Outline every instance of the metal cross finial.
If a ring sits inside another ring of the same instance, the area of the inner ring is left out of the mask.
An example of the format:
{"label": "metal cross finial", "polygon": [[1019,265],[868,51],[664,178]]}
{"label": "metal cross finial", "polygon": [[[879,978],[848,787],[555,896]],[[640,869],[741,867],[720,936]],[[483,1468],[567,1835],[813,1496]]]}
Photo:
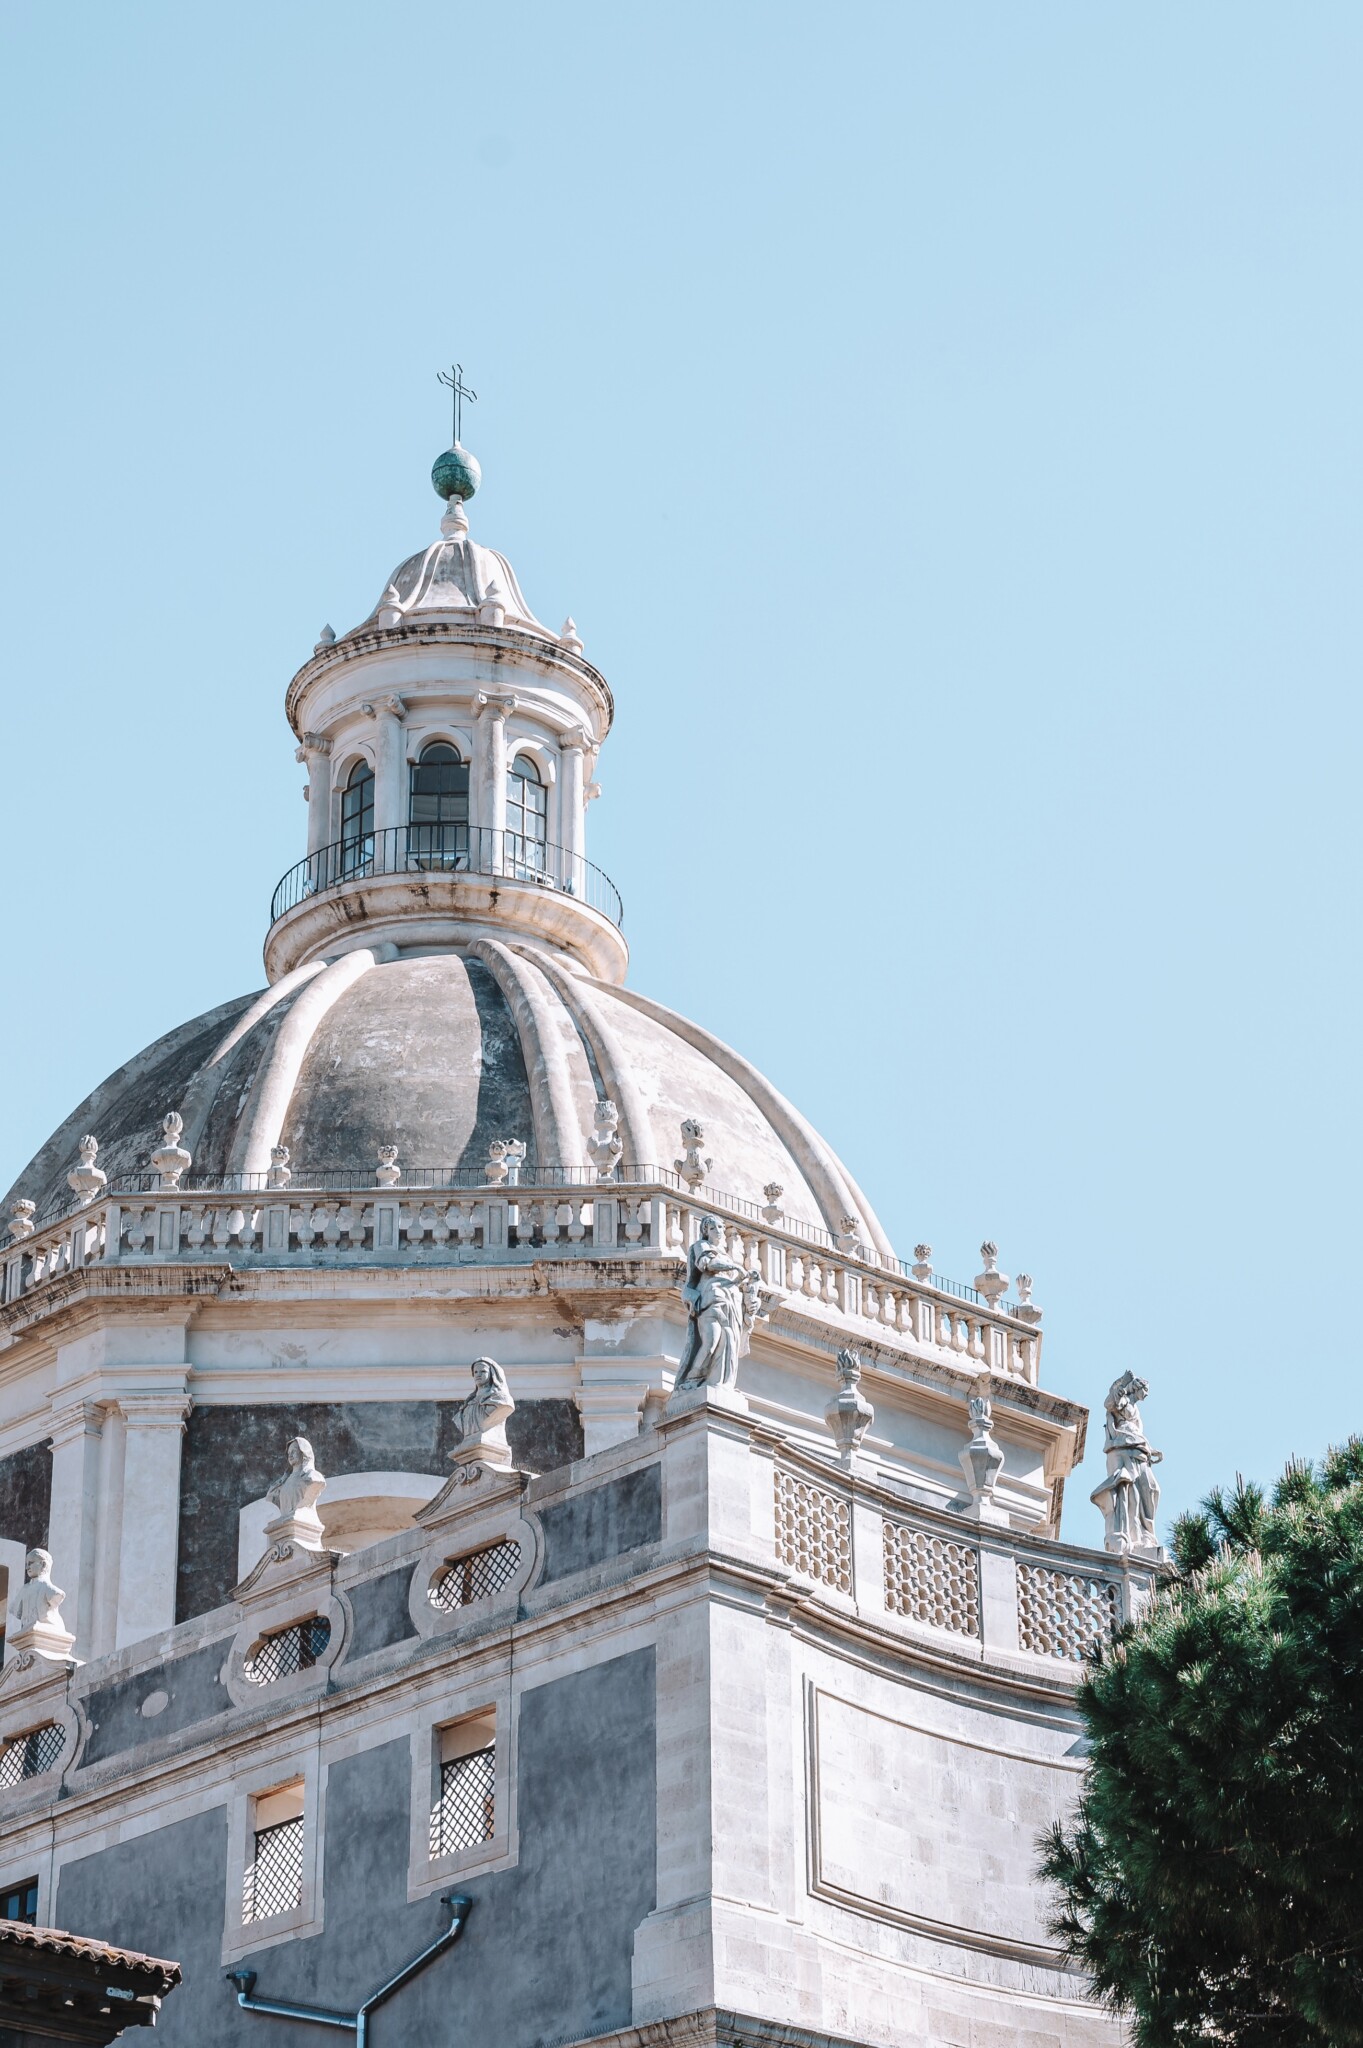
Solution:
{"label": "metal cross finial", "polygon": [[455,363],[449,372],[443,371],[438,373],[438,380],[452,391],[454,444],[459,447],[462,422],[462,405],[464,398],[476,403],[477,394],[463,383],[462,365]]}

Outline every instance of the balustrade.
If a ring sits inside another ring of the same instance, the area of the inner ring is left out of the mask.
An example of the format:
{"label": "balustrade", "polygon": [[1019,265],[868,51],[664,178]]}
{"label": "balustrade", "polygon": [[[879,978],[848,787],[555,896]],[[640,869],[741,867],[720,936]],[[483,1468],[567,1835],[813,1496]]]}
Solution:
{"label": "balustrade", "polygon": [[263,1175],[234,1176],[221,1183],[166,1190],[149,1177],[113,1185],[96,1203],[40,1226],[8,1246],[3,1259],[3,1301],[9,1304],[58,1277],[91,1265],[207,1259],[267,1263],[393,1260],[415,1263],[542,1254],[585,1258],[640,1253],[681,1259],[707,1213],[720,1216],[732,1257],[759,1275],[788,1308],[864,1323],[963,1367],[1037,1383],[1040,1338],[1035,1324],[966,1297],[973,1291],[909,1278],[899,1264],[878,1263],[864,1246],[843,1252],[832,1236],[787,1218],[769,1224],[753,1204],[709,1188],[685,1192],[677,1175],[644,1166],[602,1183],[588,1170],[556,1169],[524,1184],[476,1185],[464,1169],[404,1175],[411,1185],[366,1186],[367,1175],[330,1174],[280,1190]]}

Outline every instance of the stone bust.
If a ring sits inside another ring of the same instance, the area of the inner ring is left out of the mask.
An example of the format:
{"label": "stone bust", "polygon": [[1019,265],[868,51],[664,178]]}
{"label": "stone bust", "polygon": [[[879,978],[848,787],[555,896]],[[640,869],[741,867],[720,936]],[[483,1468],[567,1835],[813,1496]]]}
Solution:
{"label": "stone bust", "polygon": [[315,1505],[325,1488],[325,1478],[317,1468],[311,1443],[300,1435],[289,1439],[287,1449],[288,1471],[269,1488],[266,1497],[277,1506],[281,1521],[302,1516],[306,1521],[315,1517]]}
{"label": "stone bust", "polygon": [[53,1560],[50,1551],[36,1546],[26,1554],[25,1582],[8,1596],[7,1633],[11,1639],[34,1628],[66,1636],[59,1612],[66,1593],[56,1587],[51,1576]]}
{"label": "stone bust", "polygon": [[458,1406],[454,1418],[460,1448],[478,1445],[503,1450],[507,1445],[505,1425],[515,1406],[505,1372],[496,1361],[488,1357],[474,1359],[470,1369],[474,1384],[471,1392]]}

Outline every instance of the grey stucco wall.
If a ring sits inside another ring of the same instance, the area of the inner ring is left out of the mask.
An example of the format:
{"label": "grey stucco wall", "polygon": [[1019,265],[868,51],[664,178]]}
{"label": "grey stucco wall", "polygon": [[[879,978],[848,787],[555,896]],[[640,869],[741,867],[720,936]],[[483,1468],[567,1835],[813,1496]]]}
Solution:
{"label": "grey stucco wall", "polygon": [[661,1466],[654,1463],[601,1485],[578,1492],[538,1510],[545,1541],[545,1563],[539,1584],[547,1584],[661,1539]]}
{"label": "grey stucco wall", "polygon": [[29,1547],[46,1544],[49,1526],[51,1487],[51,1451],[46,1443],[27,1446],[0,1459],[0,1535]]}
{"label": "grey stucco wall", "polygon": [[[656,1902],[655,1654],[649,1647],[555,1680],[522,1695],[517,1736],[519,1857],[515,1867],[459,1884],[475,1901],[464,1937],[380,2011],[372,2026],[373,2048],[534,2048],[545,2041],[586,2037],[630,2023],[633,1933]],[[186,1980],[167,2002],[156,2036],[164,2048],[315,2048],[321,2032],[313,2025],[247,2016],[238,2009],[219,1962],[225,1885],[226,1815],[218,1809],[68,1864],[60,1875],[55,1917],[66,1929],[180,1960]],[[259,1970],[258,1994],[351,2009],[446,1924],[438,1896],[409,1905],[406,1898],[410,1776],[408,1743],[402,1739],[333,1764],[326,1783],[325,1926],[323,1933],[264,1951],[244,1965]]]}
{"label": "grey stucco wall", "polygon": [[358,1582],[347,1590],[353,1619],[353,1628],[346,1647],[347,1660],[356,1659],[416,1636],[417,1631],[410,1615],[409,1596],[415,1564],[406,1563],[373,1579]]}
{"label": "grey stucco wall", "polygon": [[[136,1675],[121,1678],[86,1695],[84,1706],[92,1728],[79,1762],[84,1769],[147,1741],[169,1736],[231,1708],[232,1700],[220,1677],[231,1647],[231,1637],[216,1640]],[[149,1719],[142,1714],[143,1704],[155,1694],[166,1694],[167,1705]]]}
{"label": "grey stucco wall", "polygon": [[[182,1457],[176,1619],[181,1622],[226,1603],[237,1580],[238,1515],[244,1505],[261,1497],[282,1472],[287,1437],[300,1432],[312,1442],[320,1469],[332,1477],[367,1471],[398,1470],[448,1477],[455,1442],[457,1402],[375,1401],[343,1404],[263,1404],[194,1408],[188,1420]],[[508,1422],[508,1438],[517,1462],[535,1472],[551,1471],[584,1455],[580,1418],[570,1399],[522,1401]]]}

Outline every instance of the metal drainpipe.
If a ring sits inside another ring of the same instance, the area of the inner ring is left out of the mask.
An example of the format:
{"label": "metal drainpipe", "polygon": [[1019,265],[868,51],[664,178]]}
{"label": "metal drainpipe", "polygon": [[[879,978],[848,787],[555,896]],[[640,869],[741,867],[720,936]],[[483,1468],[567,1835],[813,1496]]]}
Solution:
{"label": "metal drainpipe", "polygon": [[362,2003],[355,2015],[344,2014],[324,2008],[254,1997],[255,1971],[245,1970],[228,1973],[228,1980],[238,1986],[238,2004],[244,2010],[284,2018],[307,2021],[354,2032],[357,2048],[366,2048],[369,2015],[423,1967],[458,1939],[474,1902],[466,1896],[456,1894],[443,1896],[441,1902],[451,1910],[451,1925]]}

